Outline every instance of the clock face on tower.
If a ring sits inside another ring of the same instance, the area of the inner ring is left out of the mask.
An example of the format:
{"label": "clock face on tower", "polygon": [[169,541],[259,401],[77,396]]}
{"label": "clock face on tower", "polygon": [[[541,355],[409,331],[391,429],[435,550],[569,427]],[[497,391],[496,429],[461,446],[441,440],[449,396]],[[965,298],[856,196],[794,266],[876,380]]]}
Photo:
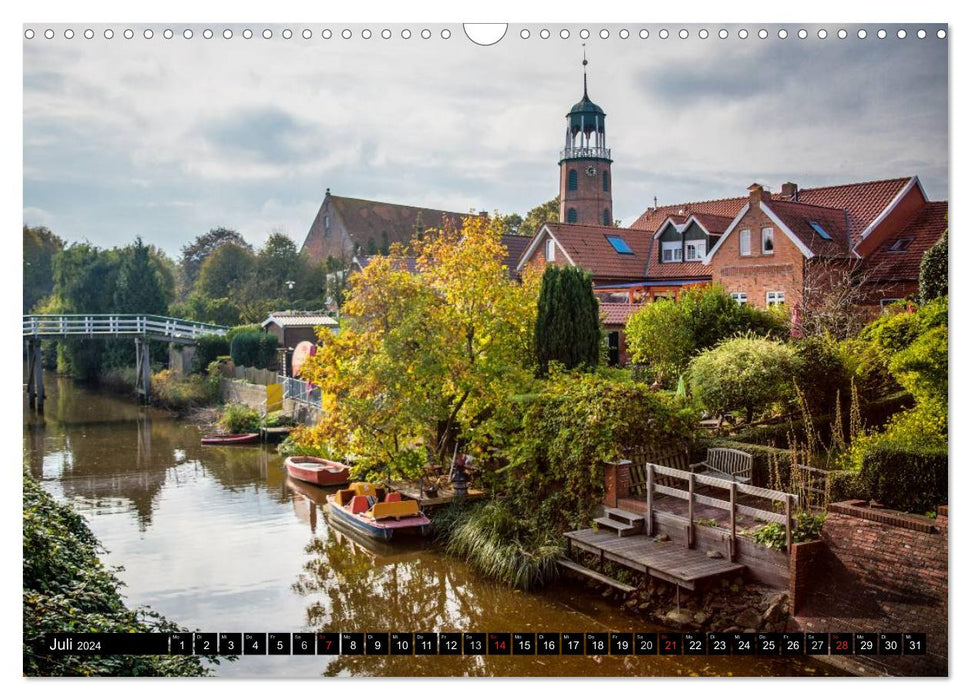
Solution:
{"label": "clock face on tower", "polygon": [[585,171],[587,175],[592,177],[597,175],[597,168],[591,165],[587,167]]}

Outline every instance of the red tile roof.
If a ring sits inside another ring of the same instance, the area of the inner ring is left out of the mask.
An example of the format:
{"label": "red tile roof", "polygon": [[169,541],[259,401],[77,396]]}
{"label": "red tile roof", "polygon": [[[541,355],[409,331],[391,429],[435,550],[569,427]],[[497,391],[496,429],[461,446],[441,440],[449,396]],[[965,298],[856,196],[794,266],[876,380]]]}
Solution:
{"label": "red tile roof", "polygon": [[502,242],[508,251],[504,263],[512,276],[516,275],[516,270],[519,260],[531,241],[531,236],[507,235],[502,235]]}
{"label": "red tile roof", "polygon": [[[595,277],[602,279],[643,279],[647,252],[650,247],[650,235],[621,228],[557,223],[549,223],[544,225],[562,247],[574,264],[591,271]],[[632,250],[634,254],[619,254],[607,239],[607,236],[617,236],[623,239]]]}
{"label": "red tile roof", "polygon": [[625,325],[630,315],[641,308],[642,304],[631,304],[624,302],[600,302],[600,313],[604,326]]}
{"label": "red tile roof", "polygon": [[[850,255],[847,233],[847,213],[841,209],[809,205],[803,202],[771,201],[768,206],[813,254],[822,257],[845,257]],[[810,222],[815,222],[831,236],[832,240],[827,241],[811,227]]]}
{"label": "red tile roof", "polygon": [[698,213],[693,215],[710,235],[719,235],[726,230],[733,220],[733,216],[724,216],[712,214]]}
{"label": "red tile roof", "polygon": [[349,235],[355,243],[365,246],[371,238],[379,247],[386,238],[389,243],[397,242],[408,245],[416,232],[432,228],[452,227],[461,228],[462,221],[465,217],[478,215],[439,210],[332,195],[328,195],[330,204],[339,214]]}
{"label": "red tile roof", "polygon": [[[918,279],[920,262],[925,251],[937,242],[947,225],[948,202],[929,202],[901,230],[899,234],[890,237],[865,260],[865,268],[873,281],[913,281]],[[914,238],[905,251],[895,252],[889,250],[896,240],[909,237]]]}
{"label": "red tile roof", "polygon": [[[876,219],[910,181],[910,177],[797,190],[796,201],[800,203],[847,210],[849,229],[853,245],[857,243],[860,235],[865,228]],[[655,232],[668,216],[699,214],[714,215],[733,219],[748,201],[748,196],[724,199],[683,203],[647,209],[629,228]],[[791,200],[780,193],[770,194],[771,203]]]}

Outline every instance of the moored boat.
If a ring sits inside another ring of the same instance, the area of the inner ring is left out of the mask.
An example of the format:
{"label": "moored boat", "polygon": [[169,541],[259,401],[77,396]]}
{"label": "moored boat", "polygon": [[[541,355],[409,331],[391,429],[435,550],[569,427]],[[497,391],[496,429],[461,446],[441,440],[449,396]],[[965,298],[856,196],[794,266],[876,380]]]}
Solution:
{"label": "moored boat", "polygon": [[204,436],[201,441],[203,445],[241,445],[254,444],[259,441],[259,433],[244,433],[242,434],[216,434]]}
{"label": "moored boat", "polygon": [[417,501],[404,499],[400,493],[388,490],[378,485],[365,482],[355,482],[327,498],[330,514],[339,521],[372,538],[382,541],[390,541],[396,533],[411,533],[426,534],[431,524],[430,520],[421,512]]}
{"label": "moored boat", "polygon": [[288,473],[292,478],[320,486],[336,486],[348,483],[350,468],[346,465],[317,457],[307,456],[290,456],[285,459],[284,464]]}

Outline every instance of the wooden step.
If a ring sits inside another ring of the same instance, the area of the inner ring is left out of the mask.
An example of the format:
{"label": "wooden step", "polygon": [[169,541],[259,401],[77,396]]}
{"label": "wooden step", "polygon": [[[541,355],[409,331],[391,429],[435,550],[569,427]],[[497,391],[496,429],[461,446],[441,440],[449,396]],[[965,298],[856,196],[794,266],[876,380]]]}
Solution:
{"label": "wooden step", "polygon": [[644,516],[634,512],[618,508],[605,507],[604,510],[606,514],[610,519],[632,525],[643,524],[645,519]]}
{"label": "wooden step", "polygon": [[561,558],[556,562],[562,567],[617,589],[625,593],[629,593],[635,591],[636,587],[628,585],[576,563],[568,559]]}
{"label": "wooden step", "polygon": [[601,529],[608,530],[615,532],[621,537],[639,534],[643,531],[643,523],[628,524],[606,517],[601,517],[593,520]]}

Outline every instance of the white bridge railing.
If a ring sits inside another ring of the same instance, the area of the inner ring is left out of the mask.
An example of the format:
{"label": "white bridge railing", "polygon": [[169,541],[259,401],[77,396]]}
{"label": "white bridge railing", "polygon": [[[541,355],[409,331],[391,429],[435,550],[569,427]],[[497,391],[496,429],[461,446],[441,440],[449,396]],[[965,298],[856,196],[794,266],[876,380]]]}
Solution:
{"label": "white bridge railing", "polygon": [[190,343],[205,335],[225,335],[230,328],[211,324],[153,315],[97,314],[62,314],[40,315],[23,315],[23,337],[47,338],[104,336],[145,337],[175,342]]}

